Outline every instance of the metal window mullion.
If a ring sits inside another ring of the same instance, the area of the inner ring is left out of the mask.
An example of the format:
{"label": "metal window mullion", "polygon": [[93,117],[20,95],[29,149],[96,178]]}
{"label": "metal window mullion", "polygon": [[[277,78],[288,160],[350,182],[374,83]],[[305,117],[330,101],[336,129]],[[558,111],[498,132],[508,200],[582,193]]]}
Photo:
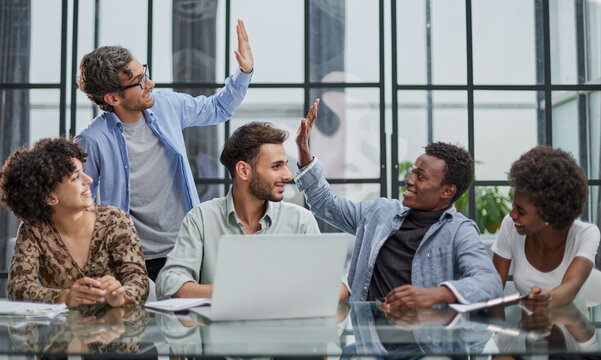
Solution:
{"label": "metal window mullion", "polygon": [[[472,11],[471,0],[466,0],[465,4],[466,8],[466,49],[467,71],[467,102],[468,124],[468,150],[473,159],[475,159],[474,106],[474,92],[473,69],[473,52],[472,19]],[[475,220],[476,209],[475,196],[475,185],[473,182],[468,191],[468,217]]]}
{"label": "metal window mullion", "polygon": [[61,15],[61,44],[60,83],[59,118],[59,132],[60,136],[66,136],[66,104],[67,60],[67,43],[68,21],[68,0],[62,0]]}
{"label": "metal window mullion", "polygon": [[384,49],[385,45],[384,32],[384,0],[379,0],[379,65],[380,69],[379,76],[380,104],[379,102],[380,124],[380,167],[381,165],[380,174],[380,193],[382,197],[387,197],[387,175],[388,171],[387,166],[387,146],[386,129],[385,106],[385,56]]}
{"label": "metal window mullion", "polygon": [[77,113],[77,83],[76,79],[78,66],[77,67],[78,31],[79,0],[73,0],[72,32],[72,43],[71,72],[70,117],[70,127],[69,132],[70,136],[75,136]]}
{"label": "metal window mullion", "polygon": [[391,0],[391,50],[392,62],[391,66],[392,84],[392,107],[391,111],[392,115],[391,153],[391,197],[397,199],[399,198],[399,187],[400,183],[399,178],[399,174],[398,139],[398,93],[397,44],[397,30],[396,7],[396,0]]}

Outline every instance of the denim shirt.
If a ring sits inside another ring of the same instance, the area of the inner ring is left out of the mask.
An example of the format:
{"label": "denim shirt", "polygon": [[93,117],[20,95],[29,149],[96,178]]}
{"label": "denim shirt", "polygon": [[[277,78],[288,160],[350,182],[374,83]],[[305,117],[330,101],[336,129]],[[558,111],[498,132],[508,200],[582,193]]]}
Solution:
{"label": "denim shirt", "polygon": [[[479,302],[502,296],[502,283],[479,237],[479,232],[475,223],[459,213],[451,206],[441,217],[439,221],[431,226],[424,236],[413,258],[411,279],[412,285],[428,288],[437,287],[443,285],[452,291],[458,302],[465,303]],[[356,203],[343,198],[332,192],[329,185],[323,176],[324,165],[315,158],[306,166],[299,169],[295,177],[298,188],[304,194],[310,209],[318,217],[346,232],[356,236],[348,277],[351,292],[350,301],[364,301],[367,297],[369,287],[378,253],[387,239],[398,230],[410,209],[397,200],[382,198]]]}
{"label": "denim shirt", "polygon": [[[252,74],[246,74],[237,69],[235,73],[226,79],[225,86],[221,91],[210,97],[200,96],[195,98],[187,94],[168,91],[153,92],[154,106],[143,111],[144,120],[165,147],[169,161],[176,164],[180,176],[176,177],[182,190],[182,201],[186,213],[199,203],[199,199],[193,175],[189,164],[182,130],[187,127],[219,124],[230,119],[245,96]],[[129,212],[130,202],[130,176],[126,142],[123,133],[123,124],[114,112],[105,112],[100,115],[74,139],[81,144],[88,155],[83,165],[85,173],[93,179],[90,189],[95,199],[98,187],[100,187],[100,200],[102,204],[115,206]]]}

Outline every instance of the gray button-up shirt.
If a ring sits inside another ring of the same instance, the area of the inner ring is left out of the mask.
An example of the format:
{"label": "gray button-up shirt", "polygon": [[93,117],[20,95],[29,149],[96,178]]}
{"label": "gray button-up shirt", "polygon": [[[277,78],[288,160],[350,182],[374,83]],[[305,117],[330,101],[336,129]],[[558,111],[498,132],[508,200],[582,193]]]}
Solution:
{"label": "gray button-up shirt", "polygon": [[[159,274],[156,286],[157,298],[161,299],[172,296],[184,283],[192,281],[202,284],[212,284],[214,279],[219,239],[226,234],[244,234],[244,225],[236,215],[231,191],[226,197],[213,199],[196,206],[186,215],[179,231],[175,246],[167,258],[166,264]],[[283,202],[268,202],[266,212],[260,221],[261,229],[255,234],[316,234],[320,232],[316,221],[311,212],[306,209],[296,205]]]}

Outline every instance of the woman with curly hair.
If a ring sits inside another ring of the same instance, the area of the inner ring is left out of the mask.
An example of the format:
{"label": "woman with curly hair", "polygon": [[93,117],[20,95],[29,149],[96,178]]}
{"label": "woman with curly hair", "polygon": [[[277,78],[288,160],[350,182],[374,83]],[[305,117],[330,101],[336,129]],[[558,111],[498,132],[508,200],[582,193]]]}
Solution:
{"label": "woman with curly hair", "polygon": [[79,145],[63,138],[39,140],[31,149],[23,147],[11,155],[3,165],[0,175],[0,199],[4,206],[15,214],[22,222],[18,230],[16,245],[8,276],[8,295],[10,299],[54,303],[65,302],[70,309],[86,304],[107,303],[113,307],[144,302],[148,295],[148,278],[141,249],[133,223],[128,214],[119,209],[108,206],[94,206],[90,190],[91,178],[83,172],[82,165],[87,155]]}
{"label": "woman with curly hair", "polygon": [[514,261],[513,280],[518,291],[523,294],[529,294],[524,304],[537,308],[555,307],[571,302],[575,297],[587,279],[593,268],[596,253],[600,240],[600,233],[597,226],[576,219],[582,213],[588,193],[588,184],[584,171],[577,164],[571,155],[561,150],[547,147],[535,147],[524,154],[512,164],[508,177],[509,183],[514,189],[512,210],[504,219],[497,239],[493,247],[493,262],[505,285],[510,265]]}

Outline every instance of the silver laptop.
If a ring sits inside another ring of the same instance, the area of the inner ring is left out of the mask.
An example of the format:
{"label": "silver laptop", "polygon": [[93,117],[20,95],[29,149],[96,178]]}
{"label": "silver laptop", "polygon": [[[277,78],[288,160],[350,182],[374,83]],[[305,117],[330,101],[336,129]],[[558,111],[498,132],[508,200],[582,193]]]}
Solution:
{"label": "silver laptop", "polygon": [[213,321],[251,320],[320,317],[330,317],[336,314],[349,241],[349,234],[320,234],[318,235],[225,235],[220,238],[214,283],[212,305],[204,308],[195,308],[191,310]]}

